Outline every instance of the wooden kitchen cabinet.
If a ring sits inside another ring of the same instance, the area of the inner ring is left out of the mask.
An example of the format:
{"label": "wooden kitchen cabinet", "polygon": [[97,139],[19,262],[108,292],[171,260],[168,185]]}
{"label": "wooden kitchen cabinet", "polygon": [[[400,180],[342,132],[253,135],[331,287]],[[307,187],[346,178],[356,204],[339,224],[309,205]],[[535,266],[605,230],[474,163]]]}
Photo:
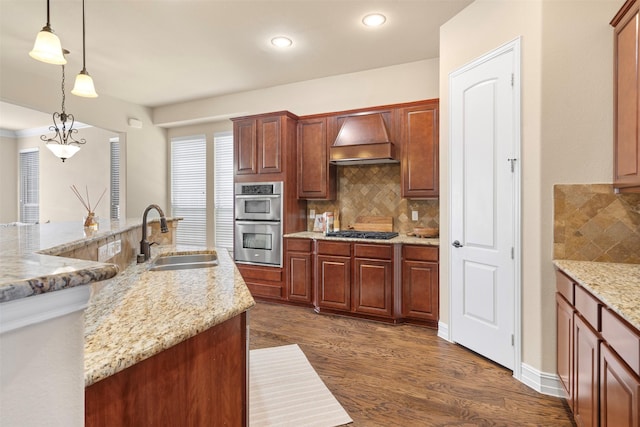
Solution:
{"label": "wooden kitchen cabinet", "polygon": [[391,245],[370,244],[354,243],[354,263],[353,312],[385,317],[393,317],[393,253]]}
{"label": "wooden kitchen cabinet", "polygon": [[285,279],[287,294],[287,301],[306,304],[311,304],[313,299],[312,289],[313,291],[313,265],[312,240],[308,239],[284,238],[285,256],[285,264],[286,270],[285,275]]}
{"label": "wooden kitchen cabinet", "polygon": [[401,196],[405,198],[437,198],[439,194],[439,120],[438,116],[439,108],[439,101],[435,99],[420,104],[397,109],[399,128],[399,142],[402,150],[401,171]]}
{"label": "wooden kitchen cabinet", "polygon": [[[234,173],[238,182],[238,177],[248,176],[247,179],[260,181],[271,180],[283,180],[282,176],[274,176],[274,174],[283,174],[285,166],[289,161],[287,155],[290,151],[295,153],[295,149],[291,147],[295,142],[295,128],[298,117],[288,112],[279,112],[232,119],[234,123]],[[291,158],[292,169],[295,163]],[[267,175],[261,179],[261,175]]]}
{"label": "wooden kitchen cabinet", "polygon": [[402,317],[408,320],[417,321],[436,328],[439,318],[439,281],[438,248],[418,245],[403,245],[402,252]]}
{"label": "wooden kitchen cabinet", "polygon": [[297,184],[298,198],[303,199],[334,200],[336,196],[336,166],[329,163],[329,146],[332,141],[328,140],[327,116],[299,119],[297,127]]}
{"label": "wooden kitchen cabinet", "polygon": [[640,69],[638,61],[638,50],[640,42],[639,22],[640,24],[639,5],[636,0],[628,0],[622,7],[611,22],[614,29],[614,187],[623,192],[640,192]]}
{"label": "wooden kitchen cabinet", "polygon": [[560,271],[556,272],[557,281],[556,308],[557,316],[557,364],[559,376],[577,425],[582,426],[640,426],[640,331],[633,327],[584,288]]}
{"label": "wooden kitchen cabinet", "polygon": [[258,298],[263,298],[279,300],[286,300],[283,276],[283,269],[279,267],[275,267],[244,264],[236,264],[237,267],[243,278],[253,297]]}
{"label": "wooden kitchen cabinet", "polygon": [[317,304],[319,308],[325,308],[343,311],[351,311],[351,243],[337,242],[317,241],[317,247],[316,266],[317,270],[316,279],[317,293],[318,299]]}

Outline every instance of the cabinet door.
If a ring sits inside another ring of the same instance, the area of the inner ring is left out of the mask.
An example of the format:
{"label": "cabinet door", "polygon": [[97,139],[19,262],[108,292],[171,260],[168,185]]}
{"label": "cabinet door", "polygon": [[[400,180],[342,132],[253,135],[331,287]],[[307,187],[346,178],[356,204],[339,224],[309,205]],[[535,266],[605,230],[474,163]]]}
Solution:
{"label": "cabinet door", "polygon": [[402,183],[402,197],[411,198],[428,198],[437,197],[439,192],[438,141],[438,102],[434,101],[425,105],[405,108],[400,109],[400,134],[402,149],[401,179]]}
{"label": "cabinet door", "polygon": [[351,259],[347,257],[321,255],[317,255],[317,262],[318,304],[321,307],[346,311],[350,311],[351,307]]}
{"label": "cabinet door", "polygon": [[568,405],[573,409],[573,387],[572,383],[573,377],[573,323],[574,311],[572,306],[564,299],[560,293],[556,293],[557,335],[556,333],[557,343],[557,373],[565,393]]}
{"label": "cabinet door", "polygon": [[259,152],[259,164],[258,173],[278,173],[282,172],[282,163],[281,116],[274,117],[262,118],[258,120],[258,127],[257,144]]}
{"label": "cabinet door", "polygon": [[327,118],[305,119],[298,122],[297,154],[298,158],[298,199],[335,199],[335,165],[329,165],[328,159],[327,126]]}
{"label": "cabinet door", "polygon": [[286,265],[288,269],[286,278],[287,284],[288,300],[298,302],[311,303],[312,299],[311,288],[312,290],[312,255],[309,253],[287,252],[286,259]]}
{"label": "cabinet door", "polygon": [[248,174],[253,174],[257,173],[257,160],[256,137],[256,122],[253,118],[245,120],[234,122],[234,153],[235,173],[239,175]]}
{"label": "cabinet door", "polygon": [[354,311],[359,313],[390,317],[392,316],[393,300],[392,296],[393,288],[393,274],[392,270],[393,264],[391,260],[378,260],[355,258],[354,262],[355,266],[354,283]]}
{"label": "cabinet door", "polygon": [[575,353],[574,360],[574,416],[576,421],[579,426],[598,426],[598,391],[599,377],[598,373],[599,359],[598,351],[599,349],[599,339],[595,331],[579,315],[574,314],[574,349]]}
{"label": "cabinet door", "polygon": [[634,187],[640,192],[640,143],[638,126],[640,122],[639,96],[640,92],[639,87],[640,77],[637,54],[639,46],[639,38],[638,27],[639,23],[638,4],[634,4],[616,25],[615,30],[615,65],[614,69],[615,93],[615,125],[614,174],[614,185],[621,188]]}
{"label": "cabinet door", "polygon": [[600,419],[602,427],[636,427],[640,425],[639,409],[640,405],[640,380],[612,350],[602,342],[600,360]]}
{"label": "cabinet door", "polygon": [[402,313],[403,317],[421,320],[438,321],[439,313],[438,309],[439,297],[438,263],[432,262],[404,260],[402,264],[403,265],[402,278]]}

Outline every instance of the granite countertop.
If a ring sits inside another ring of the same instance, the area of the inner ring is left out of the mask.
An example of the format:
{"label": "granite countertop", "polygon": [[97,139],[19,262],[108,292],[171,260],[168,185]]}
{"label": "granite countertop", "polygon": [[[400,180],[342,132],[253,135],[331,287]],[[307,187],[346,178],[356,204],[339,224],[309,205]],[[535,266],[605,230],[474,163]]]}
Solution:
{"label": "granite countertop", "polygon": [[637,329],[640,330],[640,264],[611,263],[567,260],[554,260],[554,264],[565,273],[626,320]]}
{"label": "granite countertop", "polygon": [[[245,283],[226,250],[217,250],[219,265],[215,267],[167,271],[147,271],[151,261],[139,265],[134,262],[114,278],[93,285],[93,294],[85,314],[85,387],[116,373],[237,315],[251,308],[255,303]],[[176,248],[170,246],[158,247],[153,246],[152,255],[175,253]]]}
{"label": "granite countertop", "polygon": [[284,237],[295,238],[304,238],[316,240],[329,240],[334,241],[357,242],[376,243],[399,244],[407,244],[433,246],[439,246],[439,238],[421,238],[399,234],[398,236],[391,239],[373,239],[353,238],[329,237],[320,232],[312,232],[306,231],[304,232],[300,232],[285,234]]}
{"label": "granite countertop", "polygon": [[0,302],[6,302],[44,293],[87,284],[113,277],[118,273],[117,265],[54,256],[89,244],[94,241],[141,225],[141,220],[129,220],[117,221],[101,220],[98,231],[84,228],[81,222],[66,222],[41,224],[0,226]]}

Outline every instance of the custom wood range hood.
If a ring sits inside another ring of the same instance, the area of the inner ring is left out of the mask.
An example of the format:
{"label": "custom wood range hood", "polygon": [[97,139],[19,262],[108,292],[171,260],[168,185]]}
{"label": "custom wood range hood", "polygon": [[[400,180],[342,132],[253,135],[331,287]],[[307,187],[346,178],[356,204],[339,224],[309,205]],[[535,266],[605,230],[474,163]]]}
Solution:
{"label": "custom wood range hood", "polygon": [[389,163],[398,163],[395,147],[391,139],[382,114],[374,113],[375,114],[357,115],[347,117],[342,125],[334,143],[330,148],[330,162],[339,165],[364,164]]}

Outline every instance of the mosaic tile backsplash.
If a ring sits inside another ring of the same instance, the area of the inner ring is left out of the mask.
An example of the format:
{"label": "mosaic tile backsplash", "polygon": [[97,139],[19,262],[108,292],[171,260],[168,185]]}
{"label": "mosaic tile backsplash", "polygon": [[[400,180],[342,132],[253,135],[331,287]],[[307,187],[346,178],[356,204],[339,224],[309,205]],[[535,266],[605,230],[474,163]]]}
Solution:
{"label": "mosaic tile backsplash", "polygon": [[[400,164],[380,164],[374,165],[338,166],[338,193],[337,200],[331,201],[308,201],[307,206],[308,210],[314,209],[317,215],[326,212],[339,212],[341,229],[346,229],[349,224],[355,223],[358,216],[393,216],[393,230],[402,234],[412,231],[413,227],[428,227],[439,228],[439,200],[409,200],[401,197]],[[418,221],[411,221],[411,210],[418,210]],[[307,230],[311,231],[313,227],[313,220],[308,219]]]}
{"label": "mosaic tile backsplash", "polygon": [[592,184],[588,185],[554,185],[554,259],[561,259],[626,263],[640,263],[640,194],[615,194],[612,185],[604,184]]}

